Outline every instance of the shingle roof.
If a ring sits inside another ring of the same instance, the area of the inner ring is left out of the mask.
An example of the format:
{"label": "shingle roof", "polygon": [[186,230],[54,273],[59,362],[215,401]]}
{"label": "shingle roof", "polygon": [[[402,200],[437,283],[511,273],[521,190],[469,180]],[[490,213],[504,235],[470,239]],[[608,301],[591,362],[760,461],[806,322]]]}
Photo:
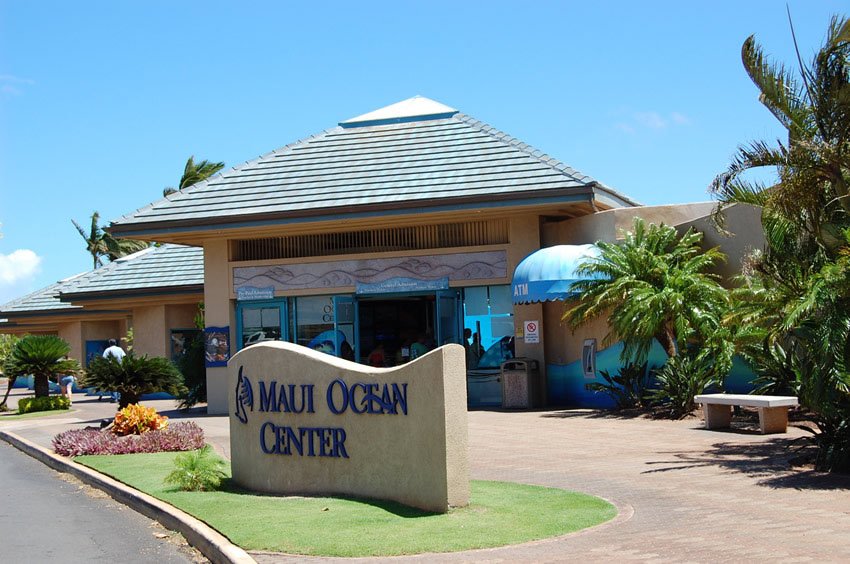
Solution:
{"label": "shingle roof", "polygon": [[170,244],[159,247],[153,247],[112,262],[102,267],[56,283],[23,297],[0,306],[0,317],[14,317],[33,312],[58,313],[73,312],[84,308],[64,301],[74,297],[95,297],[106,294],[111,296],[147,290],[167,293],[189,289],[195,289],[203,284],[203,249]]}
{"label": "shingle roof", "polygon": [[[450,205],[455,201],[485,201],[545,197],[567,193],[586,194],[593,189],[601,190],[628,205],[634,203],[591,178],[490,126],[428,99],[418,98],[425,112],[432,112],[417,118],[409,109],[409,100],[389,107],[403,106],[407,115],[395,117],[379,110],[342,123],[336,127],[269,153],[174,194],[113,222],[114,233],[143,229],[145,225],[218,224],[238,218],[310,216],[323,213],[353,213],[370,206],[390,204],[398,208],[416,208],[426,202]],[[448,110],[438,114],[434,108]]]}
{"label": "shingle roof", "polygon": [[193,288],[203,285],[203,248],[169,244],[158,247],[151,247],[133,255],[116,260],[84,277],[76,279],[61,290],[61,299],[75,299],[83,295],[112,294],[127,292],[137,293],[141,291],[162,291],[171,292]]}
{"label": "shingle roof", "polygon": [[[80,306],[75,306],[69,303],[61,302],[59,296],[61,289],[69,284],[71,280],[61,281],[9,302],[0,306],[0,317],[21,313],[35,311],[48,311],[55,312],[70,311],[82,309]],[[84,274],[77,276],[84,276]]]}

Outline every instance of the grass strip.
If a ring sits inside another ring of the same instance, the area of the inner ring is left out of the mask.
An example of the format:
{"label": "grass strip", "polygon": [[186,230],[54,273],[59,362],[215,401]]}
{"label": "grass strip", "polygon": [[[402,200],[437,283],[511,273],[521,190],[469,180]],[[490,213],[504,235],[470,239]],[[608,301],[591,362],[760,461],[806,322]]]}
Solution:
{"label": "grass strip", "polygon": [[76,411],[72,408],[67,409],[49,410],[31,412],[24,414],[19,414],[15,411],[7,412],[10,414],[0,413],[0,422],[43,417],[66,414]]}
{"label": "grass strip", "polygon": [[606,501],[589,495],[557,489],[503,482],[471,481],[471,505],[442,514],[433,514],[392,502],[334,497],[307,497],[259,495],[241,490],[228,480],[219,492],[184,492],[163,484],[163,478],[174,468],[173,460],[177,453],[156,453],[103,456],[81,456],[75,460],[175,506],[204,521],[246,550],[263,550],[315,556],[387,556],[433,552],[448,552],[510,545],[569,533],[607,521],[616,516],[616,509]]}

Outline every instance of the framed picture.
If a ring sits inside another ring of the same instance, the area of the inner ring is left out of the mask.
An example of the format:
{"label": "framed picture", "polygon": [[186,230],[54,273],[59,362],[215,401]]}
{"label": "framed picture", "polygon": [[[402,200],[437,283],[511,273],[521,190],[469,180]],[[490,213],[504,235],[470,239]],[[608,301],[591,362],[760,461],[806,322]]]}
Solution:
{"label": "framed picture", "polygon": [[226,366],[230,356],[229,333],[229,327],[205,327],[205,367],[217,367]]}

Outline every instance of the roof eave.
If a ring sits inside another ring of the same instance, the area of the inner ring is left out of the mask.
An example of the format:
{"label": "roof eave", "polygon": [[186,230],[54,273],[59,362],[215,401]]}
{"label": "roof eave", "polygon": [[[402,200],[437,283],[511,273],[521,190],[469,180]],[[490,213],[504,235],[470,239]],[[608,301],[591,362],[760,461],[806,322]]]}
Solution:
{"label": "roof eave", "polygon": [[60,301],[68,303],[77,303],[115,299],[123,299],[131,297],[137,298],[146,297],[157,297],[177,295],[198,294],[203,294],[204,290],[204,284],[193,284],[183,286],[173,287],[125,289],[108,291],[60,293]]}
{"label": "roof eave", "polygon": [[107,229],[114,236],[142,238],[173,233],[185,233],[224,229],[236,229],[246,227],[259,227],[272,224],[316,222],[344,218],[361,218],[390,212],[399,215],[414,213],[436,213],[442,211],[456,211],[466,209],[538,205],[550,202],[589,201],[595,198],[594,183],[544,191],[526,191],[497,196],[454,197],[450,201],[439,199],[410,200],[402,202],[386,202],[353,206],[341,206],[294,212],[279,212],[267,214],[249,214],[199,219],[121,224],[110,225]]}

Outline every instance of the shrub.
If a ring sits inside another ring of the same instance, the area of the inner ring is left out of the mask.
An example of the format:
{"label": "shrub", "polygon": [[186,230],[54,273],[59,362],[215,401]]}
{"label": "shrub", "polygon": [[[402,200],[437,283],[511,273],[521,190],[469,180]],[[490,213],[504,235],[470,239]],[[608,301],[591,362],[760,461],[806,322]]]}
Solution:
{"label": "shrub", "polygon": [[704,357],[692,358],[688,354],[669,358],[663,367],[655,373],[657,388],[651,395],[652,399],[669,412],[671,417],[679,419],[690,413],[695,409],[694,396],[702,393],[712,386],[719,386],[721,382],[710,362]]}
{"label": "shrub", "polygon": [[186,338],[187,342],[184,352],[176,362],[178,369],[182,373],[187,390],[178,407],[187,409],[198,403],[205,403],[207,399],[205,356],[205,336],[203,330],[199,330],[198,332]]}
{"label": "shrub", "polygon": [[70,409],[70,398],[63,396],[44,396],[46,397],[23,398],[18,402],[18,413],[23,414],[33,412],[66,409]]}
{"label": "shrub", "polygon": [[6,359],[3,368],[5,374],[9,377],[16,377],[30,374],[34,375],[34,391],[36,397],[49,397],[49,380],[56,381],[60,375],[78,372],[80,368],[78,361],[65,358],[70,351],[70,345],[61,338],[51,335],[28,335],[16,342]]}
{"label": "shrub", "polygon": [[63,432],[55,436],[52,442],[55,453],[65,456],[100,455],[185,451],[199,449],[204,446],[204,432],[195,422],[177,422],[165,429],[151,431],[138,435],[119,436],[111,432],[93,428],[75,429]]}
{"label": "shrub", "polygon": [[648,376],[646,363],[628,362],[618,370],[618,374],[612,377],[608,371],[602,370],[600,374],[606,383],[595,382],[589,385],[591,390],[606,394],[615,402],[618,409],[626,409],[644,406],[647,399]]}
{"label": "shrub", "polygon": [[204,445],[201,449],[181,454],[175,458],[175,469],[165,477],[164,483],[178,486],[182,491],[210,491],[218,489],[222,480],[226,475],[222,468],[225,462],[219,458],[214,457],[210,445]]}
{"label": "shrub", "polygon": [[82,385],[102,390],[116,391],[120,393],[119,407],[123,409],[129,405],[138,403],[141,395],[161,391],[178,397],[186,392],[182,376],[170,360],[160,357],[136,356],[131,350],[121,361],[110,355],[106,358],[100,357],[94,358],[88,368]]}
{"label": "shrub", "polygon": [[151,431],[165,429],[168,424],[166,416],[159,415],[153,407],[145,407],[139,404],[133,404],[122,409],[116,414],[112,428],[112,432],[118,435],[129,435],[134,434],[139,435]]}

